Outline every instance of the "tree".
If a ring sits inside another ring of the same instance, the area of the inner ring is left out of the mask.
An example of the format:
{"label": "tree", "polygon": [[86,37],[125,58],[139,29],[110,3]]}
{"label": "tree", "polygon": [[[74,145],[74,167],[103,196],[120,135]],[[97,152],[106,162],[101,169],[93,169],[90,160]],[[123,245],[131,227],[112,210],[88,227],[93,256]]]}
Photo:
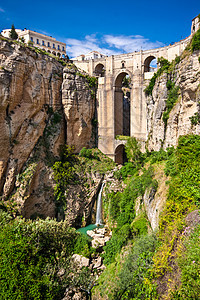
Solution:
{"label": "tree", "polygon": [[9,35],[11,39],[16,40],[17,40],[18,36],[17,32],[15,30],[14,24],[12,24],[12,27]]}
{"label": "tree", "polygon": [[141,146],[137,141],[135,137],[129,137],[125,146],[125,150],[127,155],[128,160],[133,163],[135,167],[136,167],[140,166],[143,160],[143,155],[141,151],[140,150]]}

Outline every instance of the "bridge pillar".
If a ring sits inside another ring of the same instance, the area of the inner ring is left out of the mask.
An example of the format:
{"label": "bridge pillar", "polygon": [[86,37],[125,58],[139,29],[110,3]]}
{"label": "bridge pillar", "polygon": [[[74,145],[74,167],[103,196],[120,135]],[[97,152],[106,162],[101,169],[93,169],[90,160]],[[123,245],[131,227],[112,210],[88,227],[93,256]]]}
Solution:
{"label": "bridge pillar", "polygon": [[146,109],[146,101],[144,93],[143,79],[142,68],[140,69],[142,70],[136,70],[133,75],[133,85],[132,89],[131,106],[131,136],[133,136],[141,140],[147,139],[146,138]]}
{"label": "bridge pillar", "polygon": [[114,160],[114,112],[113,81],[113,77],[111,74],[104,77],[98,79],[97,103],[98,125],[98,147],[103,153],[107,155]]}

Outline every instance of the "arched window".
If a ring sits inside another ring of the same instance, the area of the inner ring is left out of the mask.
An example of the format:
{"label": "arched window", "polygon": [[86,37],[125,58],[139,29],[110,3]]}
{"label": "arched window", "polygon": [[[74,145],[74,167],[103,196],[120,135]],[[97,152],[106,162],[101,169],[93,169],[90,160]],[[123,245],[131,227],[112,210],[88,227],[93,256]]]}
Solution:
{"label": "arched window", "polygon": [[96,76],[103,77],[105,72],[104,65],[100,63],[101,64],[97,64],[95,68],[95,71],[94,72]]}
{"label": "arched window", "polygon": [[118,164],[123,164],[128,161],[125,150],[125,146],[122,144],[118,146],[115,150],[115,162]]}
{"label": "arched window", "polygon": [[146,58],[144,62],[144,72],[155,72],[157,68],[157,61],[156,57],[152,56],[150,56]]}

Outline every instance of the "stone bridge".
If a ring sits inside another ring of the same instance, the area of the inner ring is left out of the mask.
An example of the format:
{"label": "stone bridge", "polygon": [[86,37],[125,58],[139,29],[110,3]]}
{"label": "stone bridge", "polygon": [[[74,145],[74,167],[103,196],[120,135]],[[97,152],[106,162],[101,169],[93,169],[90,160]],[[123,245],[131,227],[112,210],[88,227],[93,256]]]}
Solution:
{"label": "stone bridge", "polygon": [[[123,162],[124,145],[126,141],[121,137],[120,141],[116,136],[133,136],[143,142],[147,141],[147,120],[146,97],[144,91],[149,79],[153,76],[155,70],[152,69],[150,65],[153,59],[157,59],[161,57],[171,61],[182,53],[191,37],[191,34],[189,37],[172,45],[160,48],[130,53],[129,54],[115,55],[95,60],[78,61],[74,61],[76,66],[93,76],[98,76],[97,105],[98,127],[98,148],[115,161],[119,163]],[[130,85],[129,106],[129,113],[124,113],[124,93],[122,90],[122,81],[126,75],[129,75],[131,83]]]}

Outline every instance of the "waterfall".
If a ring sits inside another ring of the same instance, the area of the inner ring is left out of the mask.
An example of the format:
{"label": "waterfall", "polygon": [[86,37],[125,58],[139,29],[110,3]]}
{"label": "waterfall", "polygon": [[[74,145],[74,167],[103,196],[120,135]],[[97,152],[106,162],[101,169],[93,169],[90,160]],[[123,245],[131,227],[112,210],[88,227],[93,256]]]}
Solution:
{"label": "waterfall", "polygon": [[101,187],[100,191],[98,195],[97,203],[96,218],[96,225],[101,225],[102,223],[102,194],[103,188],[105,183],[103,183]]}

